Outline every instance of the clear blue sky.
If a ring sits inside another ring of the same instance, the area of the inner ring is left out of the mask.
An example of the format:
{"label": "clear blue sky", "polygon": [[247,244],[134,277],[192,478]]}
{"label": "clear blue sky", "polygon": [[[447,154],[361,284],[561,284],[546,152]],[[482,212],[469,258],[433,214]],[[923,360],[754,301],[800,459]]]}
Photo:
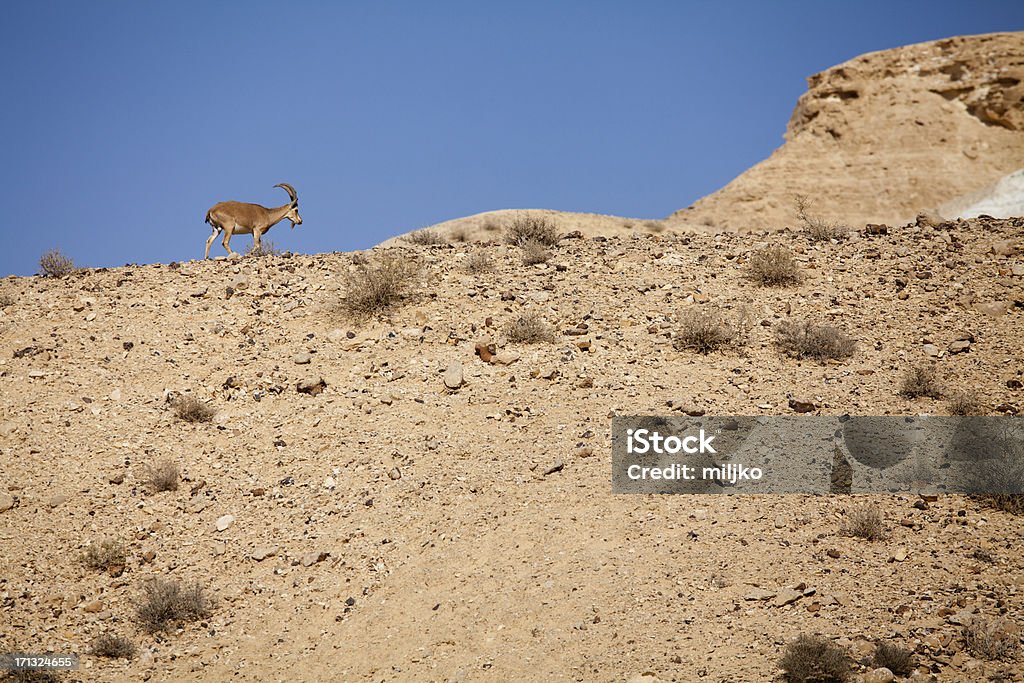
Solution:
{"label": "clear blue sky", "polygon": [[[277,205],[287,200],[275,182],[295,185],[305,223],[293,231],[281,223],[268,234],[278,248],[308,253],[366,248],[390,236],[436,222],[492,209],[536,207],[660,218],[718,188],[781,144],[786,121],[809,75],[864,52],[953,35],[1024,29],[1024,1],[697,2],[524,1],[508,2],[5,2],[3,10],[0,194],[0,274],[33,274],[43,251],[57,246],[80,265],[96,267],[200,258],[207,235],[204,213],[216,201],[231,199]],[[252,242],[246,235],[232,244],[240,251]]]}

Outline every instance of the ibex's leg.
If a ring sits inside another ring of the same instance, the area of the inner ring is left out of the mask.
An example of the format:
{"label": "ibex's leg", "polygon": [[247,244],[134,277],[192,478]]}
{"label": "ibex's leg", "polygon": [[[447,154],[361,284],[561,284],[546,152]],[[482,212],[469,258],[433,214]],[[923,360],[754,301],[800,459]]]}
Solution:
{"label": "ibex's leg", "polygon": [[253,253],[257,255],[261,255],[261,232],[257,230],[253,230],[253,236],[254,240]]}
{"label": "ibex's leg", "polygon": [[214,227],[212,235],[207,239],[204,257],[204,261],[208,259],[210,249],[212,244],[220,232],[220,228]]}
{"label": "ibex's leg", "polygon": [[233,254],[232,250],[231,250],[229,245],[230,239],[232,235],[233,230],[224,229],[224,237],[222,243],[229,256]]}

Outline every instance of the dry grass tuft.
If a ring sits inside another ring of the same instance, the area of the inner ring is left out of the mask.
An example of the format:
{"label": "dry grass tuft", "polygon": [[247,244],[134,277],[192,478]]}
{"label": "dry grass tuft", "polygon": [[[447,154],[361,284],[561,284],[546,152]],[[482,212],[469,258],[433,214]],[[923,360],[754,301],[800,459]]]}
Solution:
{"label": "dry grass tuft", "polygon": [[518,344],[533,344],[554,341],[554,330],[536,314],[528,314],[519,317],[505,328],[505,335],[509,343]]}
{"label": "dry grass tuft", "polygon": [[43,254],[39,259],[40,273],[43,277],[58,278],[64,277],[76,271],[77,269],[72,260],[63,254],[57,249],[52,249]]}
{"label": "dry grass tuft", "polygon": [[547,262],[551,257],[551,253],[542,243],[532,240],[528,240],[521,245],[521,251],[522,263],[527,266]]}
{"label": "dry grass tuft", "polygon": [[464,261],[464,267],[467,272],[474,274],[489,272],[495,270],[495,264],[490,254],[482,250],[478,250],[470,254]]}
{"label": "dry grass tuft", "polygon": [[951,415],[956,416],[979,416],[985,414],[977,394],[971,391],[960,391],[948,400],[948,409]]}
{"label": "dry grass tuft", "polygon": [[877,668],[882,667],[886,668],[898,676],[907,676],[915,669],[916,665],[912,651],[891,643],[881,642],[876,645],[872,661],[872,665]]}
{"label": "dry grass tuft", "polygon": [[821,218],[810,214],[810,201],[805,195],[796,195],[795,200],[797,216],[811,240],[816,242],[842,239],[845,235],[841,227],[834,223],[827,222]]}
{"label": "dry grass tuft", "polygon": [[673,345],[678,350],[690,350],[706,355],[714,351],[736,344],[739,337],[737,329],[727,322],[719,311],[713,308],[707,310],[691,308],[682,315],[680,322],[680,327],[673,336]]}
{"label": "dry grass tuft", "polygon": [[153,465],[147,467],[147,472],[146,485],[154,492],[174,491],[178,489],[180,476],[180,472],[177,464],[169,460],[163,460]]}
{"label": "dry grass tuft", "polygon": [[377,263],[361,262],[347,276],[347,290],[343,305],[349,313],[358,316],[374,315],[386,311],[402,299],[419,273],[419,265],[409,259],[390,254],[384,254],[378,258]]}
{"label": "dry grass tuft", "polygon": [[764,286],[781,287],[799,283],[801,278],[799,270],[791,252],[783,247],[777,246],[759,250],[752,255],[749,261],[750,276],[752,280]]}
{"label": "dry grass tuft", "polygon": [[667,225],[663,221],[653,220],[648,220],[644,222],[644,224],[648,231],[655,234],[659,234],[663,232],[667,229]]}
{"label": "dry grass tuft", "polygon": [[91,544],[82,555],[81,560],[89,568],[105,572],[117,567],[123,567],[126,562],[126,550],[124,544],[120,539],[112,538],[105,538],[99,542]]}
{"label": "dry grass tuft", "polygon": [[1014,625],[1007,620],[992,620],[976,617],[963,626],[962,634],[968,650],[977,656],[987,660],[996,660],[1009,661],[1017,658],[1020,650]]}
{"label": "dry grass tuft", "polygon": [[784,671],[785,679],[791,683],[843,683],[848,680],[850,671],[850,660],[844,649],[823,637],[804,634],[788,645],[780,662],[780,666]]}
{"label": "dry grass tuft", "polygon": [[519,214],[506,229],[505,240],[508,244],[521,246],[529,242],[537,242],[544,246],[553,246],[558,242],[559,236],[554,223],[543,216],[538,216],[527,214]]}
{"label": "dry grass tuft", "polygon": [[923,396],[933,398],[940,398],[942,393],[937,380],[937,374],[935,368],[930,365],[919,365],[911,368],[906,372],[902,380],[899,393],[906,398],[913,399]]}
{"label": "dry grass tuft", "polygon": [[443,236],[432,230],[428,229],[420,229],[403,236],[401,239],[409,243],[422,246],[442,245],[447,243]]}
{"label": "dry grass tuft", "polygon": [[830,359],[843,360],[852,356],[855,348],[855,341],[837,328],[831,326],[814,324],[808,321],[797,322],[783,321],[775,327],[775,341],[784,353],[796,359],[804,359],[809,358],[823,362]]}
{"label": "dry grass tuft", "polygon": [[859,507],[848,512],[840,530],[842,534],[862,538],[870,541],[881,540],[887,537],[884,520],[881,514],[876,508],[868,507]]}
{"label": "dry grass tuft", "polygon": [[15,304],[16,300],[12,294],[5,292],[0,292],[0,308],[11,306]]}
{"label": "dry grass tuft", "polygon": [[283,252],[277,248],[272,240],[262,239],[258,249],[254,240],[245,254],[248,256],[256,257],[267,256],[280,256]]}
{"label": "dry grass tuft", "polygon": [[176,417],[182,421],[194,423],[204,423],[212,421],[216,411],[210,406],[191,395],[184,395],[179,397],[173,402],[173,406]]}
{"label": "dry grass tuft", "polygon": [[157,578],[148,582],[144,586],[142,595],[137,604],[136,616],[141,629],[147,633],[154,633],[168,630],[172,625],[199,620],[207,617],[211,613],[212,605],[204,590],[198,583],[183,587],[177,580]]}
{"label": "dry grass tuft", "polygon": [[137,650],[135,645],[130,639],[114,634],[107,633],[99,636],[92,641],[90,649],[91,654],[98,657],[132,659],[135,657]]}

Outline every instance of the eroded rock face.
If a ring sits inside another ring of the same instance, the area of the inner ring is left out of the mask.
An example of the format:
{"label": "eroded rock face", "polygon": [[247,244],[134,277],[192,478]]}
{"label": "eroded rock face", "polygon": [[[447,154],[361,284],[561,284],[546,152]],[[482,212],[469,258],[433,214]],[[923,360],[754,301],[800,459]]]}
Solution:
{"label": "eroded rock face", "polygon": [[899,224],[911,220],[916,214],[983,187],[1020,168],[1024,153],[1024,33],[1005,33],[950,38],[863,55],[808,78],[808,91],[799,98],[785,132],[785,143],[767,159],[748,170],[719,191],[672,215],[670,222],[702,223],[729,230],[767,229],[798,225],[793,196],[804,195],[812,202],[812,213],[832,222],[856,226],[868,223]]}

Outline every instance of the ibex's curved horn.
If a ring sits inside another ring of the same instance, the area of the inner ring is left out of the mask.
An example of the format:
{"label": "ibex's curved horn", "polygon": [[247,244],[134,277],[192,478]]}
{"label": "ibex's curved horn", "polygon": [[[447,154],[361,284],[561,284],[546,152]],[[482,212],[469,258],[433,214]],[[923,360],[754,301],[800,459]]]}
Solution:
{"label": "ibex's curved horn", "polygon": [[297,201],[297,194],[293,187],[286,183],[280,183],[275,185],[275,187],[280,187],[286,190],[289,194],[293,203]]}

